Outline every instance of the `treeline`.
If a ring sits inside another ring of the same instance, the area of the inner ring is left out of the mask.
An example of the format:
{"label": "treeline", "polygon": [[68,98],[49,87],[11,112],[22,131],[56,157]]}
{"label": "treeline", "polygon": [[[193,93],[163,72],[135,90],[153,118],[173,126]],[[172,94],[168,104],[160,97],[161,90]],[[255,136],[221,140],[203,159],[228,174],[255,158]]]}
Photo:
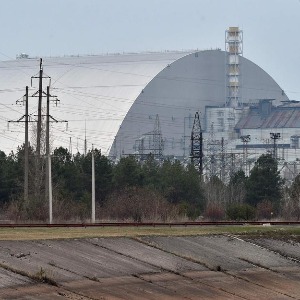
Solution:
{"label": "treeline", "polygon": [[[229,182],[225,184],[216,176],[209,179],[200,177],[195,168],[191,165],[184,166],[178,161],[165,160],[162,164],[155,161],[151,155],[142,164],[133,157],[123,157],[116,165],[95,148],[94,152],[95,164],[96,196],[96,218],[102,220],[165,221],[202,218],[216,220],[226,219],[243,220],[279,218],[294,219],[300,219],[300,176],[296,178],[290,187],[286,187],[279,173],[277,163],[270,155],[262,155],[257,161],[248,178],[242,171],[232,174]],[[71,155],[68,150],[61,147],[54,150],[52,157],[53,207],[54,221],[80,220],[85,221],[89,219],[91,214],[91,194],[92,184],[91,175],[92,153]],[[34,149],[30,149],[29,196],[28,202],[23,200],[24,165],[24,150],[21,146],[16,153],[6,154],[0,151],[0,204],[2,208],[2,217],[11,220],[35,220],[46,221],[48,217],[48,206],[44,184],[44,166],[38,176],[40,181],[39,192],[36,192],[36,181]]]}

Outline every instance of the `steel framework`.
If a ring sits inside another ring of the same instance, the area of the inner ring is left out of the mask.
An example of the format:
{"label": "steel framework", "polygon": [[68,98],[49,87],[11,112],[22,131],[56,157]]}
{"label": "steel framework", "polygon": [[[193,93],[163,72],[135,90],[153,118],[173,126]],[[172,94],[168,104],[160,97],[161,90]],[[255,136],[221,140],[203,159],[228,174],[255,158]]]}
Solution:
{"label": "steel framework", "polygon": [[226,85],[226,106],[231,107],[236,107],[240,105],[241,101],[241,92],[240,88],[241,82],[241,68],[239,56],[243,54],[243,32],[237,27],[230,27],[225,33],[225,40],[226,62],[226,76],[227,80]]}
{"label": "steel framework", "polygon": [[203,173],[203,142],[201,125],[199,115],[198,111],[197,113],[196,111],[193,126],[191,134],[191,155],[190,153],[191,162],[195,167],[198,171],[201,176]]}

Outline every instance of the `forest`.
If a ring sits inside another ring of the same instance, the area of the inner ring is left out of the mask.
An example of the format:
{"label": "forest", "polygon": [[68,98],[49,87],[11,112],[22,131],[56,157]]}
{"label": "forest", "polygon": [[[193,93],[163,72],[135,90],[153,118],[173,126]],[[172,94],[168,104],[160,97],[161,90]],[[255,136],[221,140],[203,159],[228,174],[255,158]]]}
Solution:
{"label": "forest", "polygon": [[[241,170],[231,175],[229,182],[224,183],[216,176],[209,178],[200,175],[192,164],[184,165],[176,160],[166,160],[158,163],[150,154],[146,161],[140,162],[132,156],[122,157],[116,164],[101,154],[100,150],[96,149],[92,151],[95,159],[95,175],[96,219],[102,221],[111,220],[140,222],[145,221],[219,220],[268,220],[272,219],[293,220],[300,220],[300,175],[296,177],[293,182],[288,184],[280,177],[277,162],[270,154],[263,154],[257,160],[248,177]],[[48,205],[45,187],[45,166],[41,166],[41,172],[37,175],[33,167],[35,163],[34,148],[29,149],[29,198],[24,200],[24,146],[7,155],[0,150],[0,216],[1,220],[20,221],[36,221],[47,222],[48,214]],[[80,221],[89,221],[91,213],[92,169],[92,152],[90,151],[85,155],[78,153],[73,155],[66,149],[61,147],[55,149],[52,155],[53,217],[54,222]],[[35,184],[38,177],[40,185]]]}

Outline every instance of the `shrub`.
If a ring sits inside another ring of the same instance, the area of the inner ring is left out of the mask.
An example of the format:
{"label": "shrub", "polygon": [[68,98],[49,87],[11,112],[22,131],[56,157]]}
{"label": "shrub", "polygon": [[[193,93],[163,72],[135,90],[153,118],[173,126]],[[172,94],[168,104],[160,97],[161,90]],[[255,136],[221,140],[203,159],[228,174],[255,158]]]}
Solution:
{"label": "shrub", "polygon": [[48,214],[48,210],[47,203],[37,198],[33,197],[30,197],[26,203],[24,199],[20,198],[12,201],[7,204],[5,208],[5,213],[7,218],[11,220],[18,221],[22,220],[23,221],[43,221],[47,220]]}
{"label": "shrub", "polygon": [[179,214],[180,216],[186,219],[195,220],[200,217],[201,211],[201,204],[192,204],[185,201],[178,203]]}
{"label": "shrub", "polygon": [[128,187],[110,195],[101,210],[101,214],[100,218],[103,218],[119,220],[132,220],[136,222],[141,222],[146,220],[157,221],[165,221],[169,219],[174,219],[178,214],[178,210],[176,206],[170,203],[157,192],[145,188],[137,187]]}
{"label": "shrub", "polygon": [[255,208],[248,204],[231,204],[233,205],[229,205],[226,210],[226,214],[228,219],[233,220],[239,221],[240,220],[253,220],[255,217],[255,212],[256,214]]}
{"label": "shrub", "polygon": [[82,222],[88,220],[91,216],[91,209],[89,203],[91,203],[91,197],[87,199],[89,202],[88,204],[84,199],[80,199],[80,201],[76,201],[70,198],[64,197],[53,198],[53,219],[58,222],[68,221],[79,220]]}
{"label": "shrub", "polygon": [[220,204],[212,203],[207,205],[204,215],[207,219],[214,221],[221,220],[223,219],[225,214],[224,209]]}
{"label": "shrub", "polygon": [[272,202],[268,200],[263,200],[263,201],[257,204],[257,218],[260,219],[271,219],[273,215],[274,209]]}

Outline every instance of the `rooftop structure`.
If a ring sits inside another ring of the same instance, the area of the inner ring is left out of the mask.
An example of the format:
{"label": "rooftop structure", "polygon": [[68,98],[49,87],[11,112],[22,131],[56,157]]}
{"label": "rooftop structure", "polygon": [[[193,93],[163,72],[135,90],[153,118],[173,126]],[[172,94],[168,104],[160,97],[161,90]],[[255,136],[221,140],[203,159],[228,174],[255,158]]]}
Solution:
{"label": "rooftop structure", "polygon": [[300,128],[300,102],[286,103],[276,107],[272,105],[272,100],[268,99],[262,99],[258,105],[249,107],[249,112],[246,116],[241,118],[235,127],[235,130],[250,129],[258,129],[256,128],[265,129],[272,129],[279,128],[277,129],[290,128]]}

